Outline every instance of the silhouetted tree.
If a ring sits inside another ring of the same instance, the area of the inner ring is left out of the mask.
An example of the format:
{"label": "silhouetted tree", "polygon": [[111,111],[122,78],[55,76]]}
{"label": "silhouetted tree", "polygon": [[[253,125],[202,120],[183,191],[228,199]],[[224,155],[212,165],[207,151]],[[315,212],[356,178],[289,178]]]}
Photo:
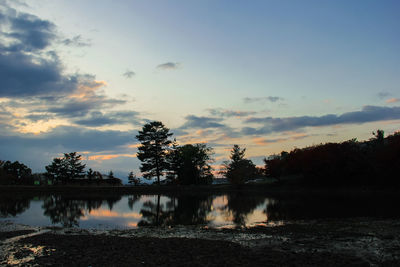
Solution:
{"label": "silhouetted tree", "polygon": [[377,131],[372,133],[375,138],[372,138],[371,141],[372,141],[378,145],[383,145],[384,143],[384,131],[379,129]]}
{"label": "silhouetted tree", "polygon": [[9,161],[1,161],[0,164],[0,183],[3,184],[32,184],[33,182],[32,172],[30,168],[29,168],[24,164],[17,161],[13,162]]}
{"label": "silhouetted tree", "polygon": [[84,173],[85,164],[81,164],[81,155],[77,155],[75,151],[70,153],[64,153],[64,158],[54,158],[52,163],[45,167],[47,171],[46,176],[53,180],[60,180],[64,183],[70,179],[83,178],[85,174]]}
{"label": "silhouetted tree", "polygon": [[87,176],[90,181],[95,177],[95,175],[92,169],[90,167],[89,170],[87,172]]}
{"label": "silhouetted tree", "polygon": [[108,174],[108,178],[111,179],[115,178],[113,173],[111,169],[110,172]]}
{"label": "silhouetted tree", "polygon": [[136,175],[133,175],[135,174],[131,171],[128,176],[128,183],[132,185],[133,184],[137,185],[135,184],[137,184],[137,180]]}
{"label": "silhouetted tree", "polygon": [[165,159],[166,150],[172,142],[168,139],[173,133],[169,133],[169,129],[164,126],[162,122],[156,121],[146,123],[143,128],[136,137],[141,143],[141,146],[139,146],[137,155],[138,159],[143,162],[140,169],[143,174],[145,178],[157,177],[157,182],[160,183],[160,178],[168,167],[168,165]]}
{"label": "silhouetted tree", "polygon": [[169,164],[169,174],[167,177],[171,179],[175,179],[181,184],[210,184],[213,178],[212,169],[210,163],[213,161],[211,157],[213,150],[205,144],[185,144],[187,145],[179,146],[175,145],[174,149],[169,152],[167,156],[167,160]]}
{"label": "silhouetted tree", "polygon": [[94,178],[100,180],[104,179],[103,178],[102,174],[100,172],[96,171],[94,171]]}
{"label": "silhouetted tree", "polygon": [[244,158],[246,148],[242,149],[236,143],[231,150],[230,162],[224,162],[224,169],[222,173],[229,181],[230,183],[237,184],[242,184],[246,181],[257,176],[258,171],[254,163],[250,160]]}

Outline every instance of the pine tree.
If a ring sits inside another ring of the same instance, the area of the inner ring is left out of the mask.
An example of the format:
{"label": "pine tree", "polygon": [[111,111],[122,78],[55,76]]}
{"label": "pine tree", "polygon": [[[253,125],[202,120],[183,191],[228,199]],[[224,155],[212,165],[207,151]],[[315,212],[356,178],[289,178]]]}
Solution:
{"label": "pine tree", "polygon": [[234,145],[231,151],[230,162],[224,162],[224,166],[225,170],[222,172],[227,179],[228,179],[230,183],[237,184],[241,184],[250,179],[254,177],[258,172],[256,167],[252,161],[244,158],[246,149],[241,149],[238,145]]}
{"label": "pine tree", "polygon": [[64,153],[64,158],[54,158],[52,163],[45,167],[47,172],[46,173],[47,177],[53,180],[59,180],[64,183],[70,179],[81,178],[85,177],[84,169],[86,165],[81,163],[81,155],[77,155],[75,151],[70,153]]}
{"label": "pine tree", "polygon": [[138,149],[137,157],[142,163],[140,169],[144,177],[148,179],[152,177],[157,177],[157,182],[160,183],[160,178],[164,173],[165,170],[169,168],[165,158],[166,154],[166,150],[172,142],[168,139],[173,133],[169,133],[169,129],[164,126],[162,122],[156,121],[146,123],[143,128],[136,137],[141,143],[141,145]]}
{"label": "pine tree", "polygon": [[132,185],[133,184],[137,185],[138,181],[138,180],[132,171],[131,171],[128,176],[128,183]]}

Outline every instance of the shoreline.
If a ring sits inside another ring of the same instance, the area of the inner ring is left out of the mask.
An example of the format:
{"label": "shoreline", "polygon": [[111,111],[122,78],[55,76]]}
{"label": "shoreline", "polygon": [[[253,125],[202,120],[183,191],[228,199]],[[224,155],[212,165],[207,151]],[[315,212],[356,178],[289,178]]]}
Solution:
{"label": "shoreline", "polygon": [[78,185],[70,186],[6,186],[0,185],[0,193],[5,194],[32,194],[30,193],[49,194],[57,193],[66,194],[73,194],[88,193],[92,194],[102,193],[119,195],[138,194],[192,194],[208,194],[241,193],[252,193],[270,195],[301,195],[305,194],[324,195],[345,195],[358,195],[362,196],[371,194],[375,195],[394,196],[400,196],[400,188],[388,186],[389,187],[379,186],[359,186],[337,187],[317,187],[274,185],[224,185],[184,186],[161,186],[157,185],[145,186],[80,186]]}
{"label": "shoreline", "polygon": [[[46,265],[70,265],[72,258],[77,265],[96,266],[128,266],[134,264],[150,266],[163,265],[176,265],[181,266],[190,264],[196,266],[207,264],[211,266],[229,265],[236,266],[266,265],[275,266],[289,265],[294,266],[313,266],[317,265],[336,266],[340,265],[353,266],[397,266],[400,262],[400,221],[391,219],[352,218],[350,219],[310,220],[289,222],[280,226],[260,227],[232,229],[208,229],[203,227],[189,226],[163,227],[150,227],[122,230],[104,230],[52,227],[35,227],[12,225],[5,228],[0,226],[0,233],[27,230],[35,232],[20,232],[14,237],[0,241],[1,250],[5,252],[0,257],[0,264],[8,264],[12,261],[15,266]],[[81,244],[85,244],[84,249]]]}

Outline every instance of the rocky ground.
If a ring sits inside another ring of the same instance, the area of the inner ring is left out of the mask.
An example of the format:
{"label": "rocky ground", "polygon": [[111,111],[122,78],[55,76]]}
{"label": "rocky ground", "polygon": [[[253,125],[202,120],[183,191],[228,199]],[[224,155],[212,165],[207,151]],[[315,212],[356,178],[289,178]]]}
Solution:
{"label": "rocky ground", "polygon": [[134,266],[138,265],[151,266],[315,266],[400,266],[400,220],[377,220],[356,218],[358,219],[335,220],[298,221],[272,227],[259,226],[248,229],[212,229],[182,226],[170,228],[146,228],[123,230],[88,230],[72,228],[36,228],[4,222],[0,223],[0,264],[6,266]]}

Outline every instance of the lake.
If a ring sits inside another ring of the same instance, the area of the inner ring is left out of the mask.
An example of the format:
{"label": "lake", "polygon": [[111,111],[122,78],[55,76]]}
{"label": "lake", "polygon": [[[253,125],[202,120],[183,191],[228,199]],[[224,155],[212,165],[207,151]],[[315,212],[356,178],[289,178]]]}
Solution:
{"label": "lake", "polygon": [[26,224],[32,226],[55,226],[89,228],[106,229],[118,229],[135,228],[149,226],[166,226],[189,225],[214,228],[225,227],[248,227],[264,225],[270,226],[279,225],[292,221],[316,219],[365,217],[380,218],[399,218],[399,212],[394,203],[398,203],[399,198],[376,197],[367,196],[361,197],[353,197],[345,196],[335,197],[302,195],[298,196],[273,197],[264,195],[237,192],[235,193],[210,195],[206,194],[152,195],[129,195],[76,197],[69,195],[46,195],[31,197],[0,195],[0,221],[8,220],[20,224]]}

